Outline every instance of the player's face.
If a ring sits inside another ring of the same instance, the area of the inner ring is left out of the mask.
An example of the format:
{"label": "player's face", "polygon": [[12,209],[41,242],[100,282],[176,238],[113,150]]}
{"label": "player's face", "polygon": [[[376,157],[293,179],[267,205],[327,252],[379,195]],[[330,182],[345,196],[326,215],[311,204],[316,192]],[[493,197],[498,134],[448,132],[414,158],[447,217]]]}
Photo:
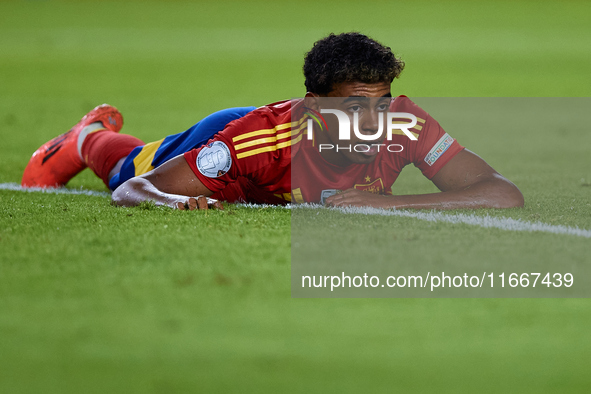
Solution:
{"label": "player's face", "polygon": [[370,84],[358,82],[346,82],[335,85],[334,89],[326,96],[334,98],[334,105],[349,116],[351,127],[351,141],[340,141],[337,116],[325,116],[328,128],[327,136],[331,144],[344,148],[360,145],[370,146],[369,150],[362,148],[363,152],[357,152],[353,149],[341,149],[337,152],[328,152],[327,160],[336,164],[345,165],[352,163],[364,164],[373,162],[376,158],[378,153],[378,147],[370,145],[383,143],[386,133],[383,132],[379,140],[365,141],[358,138],[353,131],[354,113],[358,114],[358,129],[361,134],[370,135],[375,135],[379,129],[380,117],[383,117],[382,124],[385,128],[385,117],[391,101],[390,83],[376,83]]}

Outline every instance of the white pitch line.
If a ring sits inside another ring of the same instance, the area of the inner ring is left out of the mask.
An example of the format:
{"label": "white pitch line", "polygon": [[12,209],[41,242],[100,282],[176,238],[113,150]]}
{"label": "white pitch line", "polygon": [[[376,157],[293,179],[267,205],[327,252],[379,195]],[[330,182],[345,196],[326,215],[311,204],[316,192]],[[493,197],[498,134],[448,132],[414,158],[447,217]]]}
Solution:
{"label": "white pitch line", "polygon": [[[495,228],[507,231],[542,232],[555,234],[570,235],[591,238],[591,230],[559,225],[552,225],[540,222],[529,222],[517,219],[503,217],[479,216],[472,214],[448,214],[437,211],[431,211],[389,210],[367,207],[333,207],[329,208],[316,204],[302,204],[282,206],[246,203],[247,204],[235,204],[241,207],[257,209],[272,207],[276,208],[281,207],[288,209],[326,209],[340,212],[344,214],[355,214],[406,217],[433,222],[443,222],[455,224],[461,223],[486,228]],[[86,195],[91,196],[110,197],[110,193],[90,190],[57,188],[25,188],[15,183],[0,183],[0,190],[5,190],[29,192],[39,192],[56,194]]]}
{"label": "white pitch line", "polygon": [[79,189],[53,188],[40,188],[36,187],[28,188],[23,187],[15,183],[0,183],[0,190],[5,190],[27,192],[39,192],[53,194],[87,195],[90,196],[111,197],[111,193],[98,191]]}
{"label": "white pitch line", "polygon": [[[421,211],[399,210],[388,210],[369,207],[332,207],[324,209],[332,210],[347,214],[379,215],[384,216],[407,217],[433,222],[444,222],[456,224],[461,223],[486,228],[495,228],[507,231],[542,232],[557,234],[580,236],[580,237],[591,238],[591,230],[565,226],[561,225],[552,225],[540,222],[529,222],[517,219],[503,217],[479,216],[472,214],[449,214],[437,211],[433,211],[425,212]],[[323,207],[316,204],[301,204],[299,205],[293,205],[292,209],[308,208],[317,209]]]}
{"label": "white pitch line", "polygon": [[236,203],[235,206],[240,207],[255,209],[277,208],[284,209],[291,209],[291,204],[283,205],[262,204],[252,203]]}

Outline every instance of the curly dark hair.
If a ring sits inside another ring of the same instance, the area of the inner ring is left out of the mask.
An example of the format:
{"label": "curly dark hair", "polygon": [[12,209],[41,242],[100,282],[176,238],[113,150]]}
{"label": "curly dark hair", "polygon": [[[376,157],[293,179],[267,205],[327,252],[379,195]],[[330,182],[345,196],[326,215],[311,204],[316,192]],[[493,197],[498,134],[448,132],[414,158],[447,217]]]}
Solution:
{"label": "curly dark hair", "polygon": [[366,83],[391,82],[398,77],[404,68],[405,63],[394,55],[389,47],[384,46],[378,42],[358,32],[350,32],[336,35],[332,33],[328,36],[316,42],[311,50],[306,54],[303,69],[307,91],[321,95],[325,95],[332,91],[335,84],[343,82],[361,82]]}

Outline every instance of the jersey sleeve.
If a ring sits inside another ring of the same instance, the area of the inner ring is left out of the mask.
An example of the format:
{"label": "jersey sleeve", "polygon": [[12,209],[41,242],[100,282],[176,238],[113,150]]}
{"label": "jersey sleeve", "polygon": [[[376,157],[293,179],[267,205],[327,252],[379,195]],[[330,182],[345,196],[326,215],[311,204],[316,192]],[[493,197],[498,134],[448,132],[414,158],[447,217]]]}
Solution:
{"label": "jersey sleeve", "polygon": [[431,180],[454,156],[464,149],[460,144],[443,129],[435,119],[428,115],[423,130],[416,145],[411,159],[414,165],[420,169],[424,176]]}
{"label": "jersey sleeve", "polygon": [[421,108],[405,96],[401,96],[396,99],[402,99],[397,106],[397,110],[412,113],[418,118],[417,127],[411,129],[417,138],[417,141],[408,142],[409,151],[407,159],[420,169],[424,176],[431,179],[458,153],[465,148],[460,144],[443,129],[437,121]]}
{"label": "jersey sleeve", "polygon": [[204,145],[185,153],[184,156],[188,164],[200,181],[210,190],[214,192],[220,191],[228,185],[237,181],[239,177],[245,177],[262,186],[274,182],[274,174],[269,170],[276,163],[280,167],[279,163],[290,159],[290,130],[291,122],[288,116],[288,124],[278,124],[272,113],[263,107],[249,113],[243,117],[231,122]]}

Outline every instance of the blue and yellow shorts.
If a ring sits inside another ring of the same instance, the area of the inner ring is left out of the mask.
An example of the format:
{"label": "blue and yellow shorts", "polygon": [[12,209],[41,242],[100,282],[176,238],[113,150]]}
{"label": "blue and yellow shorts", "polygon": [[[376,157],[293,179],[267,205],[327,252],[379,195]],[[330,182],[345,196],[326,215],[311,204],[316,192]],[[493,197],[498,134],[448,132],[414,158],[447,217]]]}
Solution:
{"label": "blue and yellow shorts", "polygon": [[199,147],[203,145],[218,132],[224,129],[227,124],[234,120],[243,117],[257,107],[239,107],[237,108],[230,108],[216,112],[206,117],[186,131],[176,134],[168,136],[164,139],[136,147],[127,157],[124,162],[119,173],[112,177],[109,183],[109,189],[114,190],[124,182],[133,177],[141,175],[148,172],[169,160],[179,155]]}

